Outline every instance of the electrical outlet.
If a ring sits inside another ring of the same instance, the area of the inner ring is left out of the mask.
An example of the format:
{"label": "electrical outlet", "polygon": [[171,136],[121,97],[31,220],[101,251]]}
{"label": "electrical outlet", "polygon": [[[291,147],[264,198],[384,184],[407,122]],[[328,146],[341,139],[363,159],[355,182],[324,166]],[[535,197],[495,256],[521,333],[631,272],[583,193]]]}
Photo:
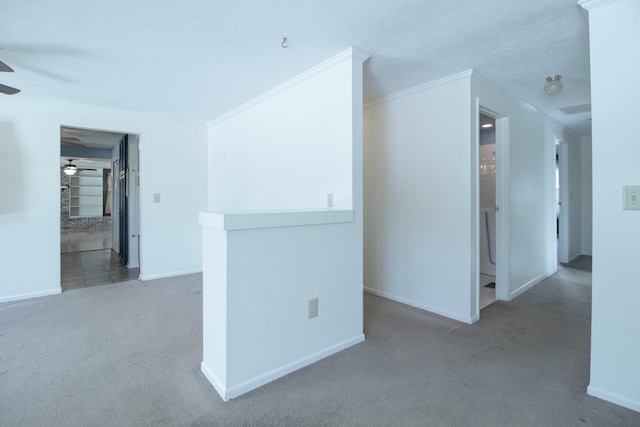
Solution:
{"label": "electrical outlet", "polygon": [[308,318],[311,319],[317,317],[318,317],[318,298],[313,298],[308,301]]}
{"label": "electrical outlet", "polygon": [[624,200],[623,201],[623,210],[640,210],[640,186],[624,186],[623,189]]}

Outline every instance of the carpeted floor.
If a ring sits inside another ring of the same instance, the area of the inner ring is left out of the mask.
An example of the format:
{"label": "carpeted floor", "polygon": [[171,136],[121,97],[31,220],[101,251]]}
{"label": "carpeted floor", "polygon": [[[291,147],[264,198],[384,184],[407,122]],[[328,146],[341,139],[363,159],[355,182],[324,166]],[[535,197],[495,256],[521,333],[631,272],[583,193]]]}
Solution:
{"label": "carpeted floor", "polygon": [[581,255],[570,263],[561,265],[567,268],[579,270],[587,272],[592,272],[592,256]]}
{"label": "carpeted floor", "polygon": [[482,311],[482,319],[473,325],[467,325],[371,295],[365,294],[366,341],[224,404],[199,370],[201,358],[201,275],[194,275],[144,282],[135,281],[68,291],[60,295],[0,305],[0,426],[494,426],[640,426],[640,414],[589,396],[585,392],[589,379],[590,273],[560,267],[560,272],[510,303],[496,302]]}

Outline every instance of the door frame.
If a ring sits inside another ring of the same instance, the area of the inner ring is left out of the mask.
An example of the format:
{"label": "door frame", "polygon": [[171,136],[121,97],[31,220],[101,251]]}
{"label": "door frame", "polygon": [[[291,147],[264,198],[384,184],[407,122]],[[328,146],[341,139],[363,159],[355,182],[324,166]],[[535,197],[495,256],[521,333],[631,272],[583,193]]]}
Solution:
{"label": "door frame", "polygon": [[471,208],[472,230],[472,239],[471,298],[471,318],[474,322],[480,318],[479,298],[480,288],[480,271],[479,266],[480,240],[479,236],[480,224],[479,191],[479,116],[481,112],[495,119],[496,139],[496,268],[496,299],[509,301],[509,240],[509,141],[510,129],[509,125],[510,117],[500,113],[499,109],[494,107],[489,103],[482,101],[476,97],[474,112],[471,123],[473,127],[472,160],[471,171],[472,199]]}
{"label": "door frame", "polygon": [[559,176],[559,202],[560,206],[559,219],[559,231],[557,252],[558,256],[559,263],[566,263],[570,262],[569,244],[570,219],[569,214],[571,208],[568,193],[569,187],[568,166],[569,148],[566,142],[557,136],[554,136],[554,141],[556,144],[556,151],[558,156],[558,160],[557,164]]}

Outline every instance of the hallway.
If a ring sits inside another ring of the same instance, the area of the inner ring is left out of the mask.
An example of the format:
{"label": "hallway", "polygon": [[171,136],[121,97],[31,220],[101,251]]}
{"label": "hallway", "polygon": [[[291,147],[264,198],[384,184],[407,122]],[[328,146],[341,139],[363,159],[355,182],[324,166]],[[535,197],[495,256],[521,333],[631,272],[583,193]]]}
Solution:
{"label": "hallway", "polygon": [[115,283],[137,279],[139,275],[139,268],[128,268],[120,262],[118,254],[111,249],[112,245],[111,231],[87,231],[62,231],[61,236],[61,284],[63,292],[68,290]]}
{"label": "hallway", "polygon": [[109,249],[82,252],[64,253],[61,256],[61,284],[63,292],[69,290],[101,285],[117,283],[137,279],[139,275],[139,268],[128,268],[121,264],[118,255],[110,249]]}

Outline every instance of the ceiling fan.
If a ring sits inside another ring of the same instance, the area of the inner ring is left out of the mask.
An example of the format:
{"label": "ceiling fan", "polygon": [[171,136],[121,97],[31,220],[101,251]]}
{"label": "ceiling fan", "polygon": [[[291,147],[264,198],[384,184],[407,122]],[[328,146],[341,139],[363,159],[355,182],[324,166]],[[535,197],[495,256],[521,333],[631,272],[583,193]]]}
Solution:
{"label": "ceiling fan", "polygon": [[77,171],[88,170],[92,171],[96,171],[98,169],[92,168],[79,168],[75,165],[72,163],[74,159],[70,159],[68,160],[69,164],[63,166],[63,172],[67,175],[74,175]]}
{"label": "ceiling fan", "polygon": [[[20,90],[12,87],[1,84],[0,85],[0,93],[6,94],[8,95],[12,95],[20,92]],[[0,61],[0,72],[13,72],[14,70],[6,64],[4,62]]]}

